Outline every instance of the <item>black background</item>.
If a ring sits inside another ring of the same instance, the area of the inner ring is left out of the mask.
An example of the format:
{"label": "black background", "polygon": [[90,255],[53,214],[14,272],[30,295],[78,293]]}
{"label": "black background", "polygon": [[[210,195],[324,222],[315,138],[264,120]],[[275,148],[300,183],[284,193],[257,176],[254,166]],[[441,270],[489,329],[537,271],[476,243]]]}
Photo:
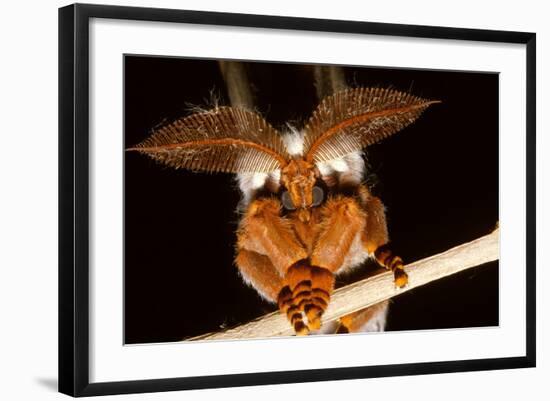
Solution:
{"label": "black background", "polygon": [[[125,156],[125,264],[124,269],[125,343],[140,343],[174,341],[245,322],[275,309],[242,282],[233,263],[235,234],[239,216],[235,211],[240,195],[232,176],[193,173],[165,167],[138,153],[128,152]],[[417,260],[491,232],[498,219],[498,74],[346,67],[346,78],[351,86],[390,87],[442,102],[429,108],[415,123],[392,137],[368,149],[369,184],[386,206],[392,248],[407,261]],[[223,105],[228,103],[223,80],[214,60],[125,56],[125,146],[132,146],[149,136],[155,127],[190,113],[190,106],[209,106],[213,93]],[[392,300],[387,330],[434,329],[498,325],[498,263],[494,262],[410,291]],[[259,111],[274,127],[282,129],[287,121],[299,126],[309,117],[317,102],[310,67],[302,65],[267,63],[247,63]],[[366,264],[359,275],[373,266]]]}

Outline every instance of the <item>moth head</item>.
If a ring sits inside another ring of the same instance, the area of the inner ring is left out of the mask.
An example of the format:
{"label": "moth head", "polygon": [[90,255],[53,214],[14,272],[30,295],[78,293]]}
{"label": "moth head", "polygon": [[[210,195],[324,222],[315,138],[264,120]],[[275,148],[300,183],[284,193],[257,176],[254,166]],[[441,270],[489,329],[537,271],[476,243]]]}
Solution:
{"label": "moth head", "polygon": [[323,199],[323,191],[320,187],[315,185],[320,177],[319,171],[314,164],[298,157],[288,162],[288,164],[281,169],[281,175],[280,182],[282,186],[281,200],[284,208],[288,210],[297,211],[299,219],[306,223],[311,216],[310,209],[320,204]]}

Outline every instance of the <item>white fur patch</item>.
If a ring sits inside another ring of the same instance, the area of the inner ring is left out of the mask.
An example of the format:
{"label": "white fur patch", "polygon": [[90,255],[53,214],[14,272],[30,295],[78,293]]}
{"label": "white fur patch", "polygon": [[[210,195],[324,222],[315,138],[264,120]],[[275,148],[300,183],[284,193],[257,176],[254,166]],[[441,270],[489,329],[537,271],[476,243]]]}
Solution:
{"label": "white fur patch", "polygon": [[238,183],[239,189],[241,190],[243,197],[242,201],[243,201],[245,205],[249,203],[257,190],[261,189],[265,184],[268,178],[268,173],[262,173],[246,172],[244,173],[240,173],[236,176]]}
{"label": "white fur patch", "polygon": [[268,174],[266,173],[256,173],[252,172],[240,173],[236,175],[237,180],[239,188],[243,196],[242,202],[245,205],[249,204],[252,199],[257,191],[261,189],[265,186],[268,179],[272,180],[277,183],[280,181],[280,170],[276,170]]}
{"label": "white fur patch", "polygon": [[299,156],[303,154],[304,142],[304,134],[298,131],[291,126],[289,126],[290,132],[286,133],[281,137],[286,147],[288,153],[292,156]]}
{"label": "white fur patch", "polygon": [[268,173],[259,173],[248,172],[244,173],[238,173],[237,178],[241,191],[246,192],[259,189],[263,187],[268,177]]}
{"label": "white fur patch", "polygon": [[269,174],[269,178],[274,181],[274,182],[279,183],[281,175],[281,170],[278,169]]}
{"label": "white fur patch", "polygon": [[355,152],[347,155],[342,158],[335,159],[330,161],[317,163],[317,166],[322,175],[328,176],[339,173],[341,181],[343,178],[346,182],[359,184],[363,179],[365,164],[360,152]]}

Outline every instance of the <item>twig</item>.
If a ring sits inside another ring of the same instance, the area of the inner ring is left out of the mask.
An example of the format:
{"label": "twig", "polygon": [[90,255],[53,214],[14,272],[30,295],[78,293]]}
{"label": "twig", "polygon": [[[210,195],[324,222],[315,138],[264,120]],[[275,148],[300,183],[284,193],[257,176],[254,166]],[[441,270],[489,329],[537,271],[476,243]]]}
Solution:
{"label": "twig", "polygon": [[[344,315],[364,308],[396,296],[412,289],[461,271],[499,259],[499,230],[498,228],[490,234],[411,264],[405,267],[409,277],[409,283],[405,288],[399,289],[394,286],[392,272],[386,272],[343,287],[335,291],[328,308],[323,316],[323,321],[327,322],[335,320]],[[288,336],[293,335],[293,329],[285,317],[277,311],[263,316],[255,320],[237,327],[220,332],[207,334],[192,338],[189,340],[221,340],[255,338],[261,338],[277,336]]]}
{"label": "twig", "polygon": [[255,104],[249,81],[244,64],[240,62],[226,61],[221,60],[218,62],[220,70],[225,81],[228,94],[231,106],[236,107],[241,107],[253,110]]}
{"label": "twig", "polygon": [[346,81],[344,71],[342,67],[334,66],[327,66],[315,65],[313,68],[314,82],[319,100],[321,100],[325,97],[333,94],[333,93],[346,88]]}

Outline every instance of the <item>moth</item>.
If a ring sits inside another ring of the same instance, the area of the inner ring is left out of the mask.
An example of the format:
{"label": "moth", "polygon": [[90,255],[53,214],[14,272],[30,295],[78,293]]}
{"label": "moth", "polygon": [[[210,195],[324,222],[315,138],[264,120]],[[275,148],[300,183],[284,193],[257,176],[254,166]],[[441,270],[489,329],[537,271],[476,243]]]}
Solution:
{"label": "moth", "polygon": [[277,304],[280,311],[285,314],[297,335],[304,335],[314,332],[350,332],[380,329],[388,304],[379,304],[340,318],[336,324],[322,324],[322,316],[330,302],[336,276],[363,264],[367,258],[373,258],[377,263],[393,272],[395,285],[402,288],[409,281],[402,259],[390,251],[384,204],[372,193],[364,182],[365,164],[362,154],[365,148],[401,130],[413,122],[431,105],[438,102],[391,89],[375,88],[354,88],[339,91],[323,99],[302,129],[279,132],[257,113],[240,107],[216,107],[211,110],[196,113],[159,128],[147,140],[127,150],[139,152],[173,168],[204,172],[235,173],[243,195],[241,219],[238,226],[235,263],[243,279],[268,301]]}

